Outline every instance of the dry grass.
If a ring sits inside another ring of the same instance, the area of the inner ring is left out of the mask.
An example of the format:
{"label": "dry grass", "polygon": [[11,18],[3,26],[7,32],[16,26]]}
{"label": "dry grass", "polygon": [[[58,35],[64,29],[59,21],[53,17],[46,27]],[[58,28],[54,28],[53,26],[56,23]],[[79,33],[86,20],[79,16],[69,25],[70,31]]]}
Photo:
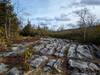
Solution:
{"label": "dry grass", "polygon": [[47,72],[43,72],[43,70],[39,68],[37,69],[36,69],[32,71],[30,71],[24,74],[25,75],[65,75],[63,73],[59,73]]}

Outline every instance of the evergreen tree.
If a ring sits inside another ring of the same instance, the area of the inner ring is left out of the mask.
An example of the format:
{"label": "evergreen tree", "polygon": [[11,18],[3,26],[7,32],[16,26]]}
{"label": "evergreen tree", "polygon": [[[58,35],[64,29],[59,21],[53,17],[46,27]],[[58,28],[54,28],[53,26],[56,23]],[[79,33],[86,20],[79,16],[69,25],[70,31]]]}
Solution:
{"label": "evergreen tree", "polygon": [[29,20],[28,23],[23,29],[21,33],[22,35],[27,36],[31,36],[32,34],[33,29]]}

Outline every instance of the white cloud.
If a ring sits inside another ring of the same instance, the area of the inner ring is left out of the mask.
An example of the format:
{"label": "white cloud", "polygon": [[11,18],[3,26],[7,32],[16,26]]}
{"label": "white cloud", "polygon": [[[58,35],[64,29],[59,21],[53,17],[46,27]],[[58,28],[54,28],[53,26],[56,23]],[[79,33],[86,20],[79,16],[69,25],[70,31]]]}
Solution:
{"label": "white cloud", "polygon": [[[100,4],[100,0],[68,0],[70,1],[66,0],[27,0],[29,1],[25,0],[20,0],[20,5],[19,5],[22,9],[23,7],[28,9],[23,10],[27,13],[23,13],[27,15],[28,16],[23,15],[24,17],[24,18],[28,19],[26,18],[30,18],[30,20],[31,20],[33,24],[37,24],[42,22],[45,23],[46,23],[53,26],[53,25],[57,25],[58,26],[63,24],[64,25],[71,24],[75,24],[76,26],[78,18],[77,17],[73,12],[81,9],[85,7],[89,8],[89,9],[93,7],[94,6],[96,6],[94,9],[90,9],[95,12],[93,13],[98,15],[97,16],[99,15],[100,17],[99,7],[97,7],[97,5],[99,6]],[[15,4],[16,2],[16,0],[15,0]]]}

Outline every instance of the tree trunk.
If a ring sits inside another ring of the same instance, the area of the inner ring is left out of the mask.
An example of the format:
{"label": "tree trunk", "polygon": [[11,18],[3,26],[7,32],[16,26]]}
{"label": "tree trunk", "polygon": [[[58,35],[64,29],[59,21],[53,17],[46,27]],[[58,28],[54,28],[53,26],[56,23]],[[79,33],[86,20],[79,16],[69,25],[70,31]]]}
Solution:
{"label": "tree trunk", "polygon": [[10,34],[11,30],[11,18],[9,18],[9,26],[8,31],[9,39],[11,36],[11,32]]}
{"label": "tree trunk", "polygon": [[87,28],[85,26],[84,31],[84,35],[83,33],[84,39],[84,43],[86,40],[86,32]]}
{"label": "tree trunk", "polygon": [[5,22],[5,38],[8,39],[7,28],[7,24]]}

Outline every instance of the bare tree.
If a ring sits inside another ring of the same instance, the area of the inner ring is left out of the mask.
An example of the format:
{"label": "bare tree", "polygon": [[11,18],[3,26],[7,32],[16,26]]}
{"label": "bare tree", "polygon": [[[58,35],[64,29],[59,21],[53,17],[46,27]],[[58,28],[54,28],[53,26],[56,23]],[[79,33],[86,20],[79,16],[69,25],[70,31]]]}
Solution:
{"label": "bare tree", "polygon": [[87,8],[83,8],[85,9],[81,9],[80,11],[75,12],[78,16],[80,19],[78,22],[79,23],[79,27],[83,29],[83,36],[85,42],[86,40],[86,38],[87,28],[95,25],[96,23],[96,19],[95,15],[91,14]]}

